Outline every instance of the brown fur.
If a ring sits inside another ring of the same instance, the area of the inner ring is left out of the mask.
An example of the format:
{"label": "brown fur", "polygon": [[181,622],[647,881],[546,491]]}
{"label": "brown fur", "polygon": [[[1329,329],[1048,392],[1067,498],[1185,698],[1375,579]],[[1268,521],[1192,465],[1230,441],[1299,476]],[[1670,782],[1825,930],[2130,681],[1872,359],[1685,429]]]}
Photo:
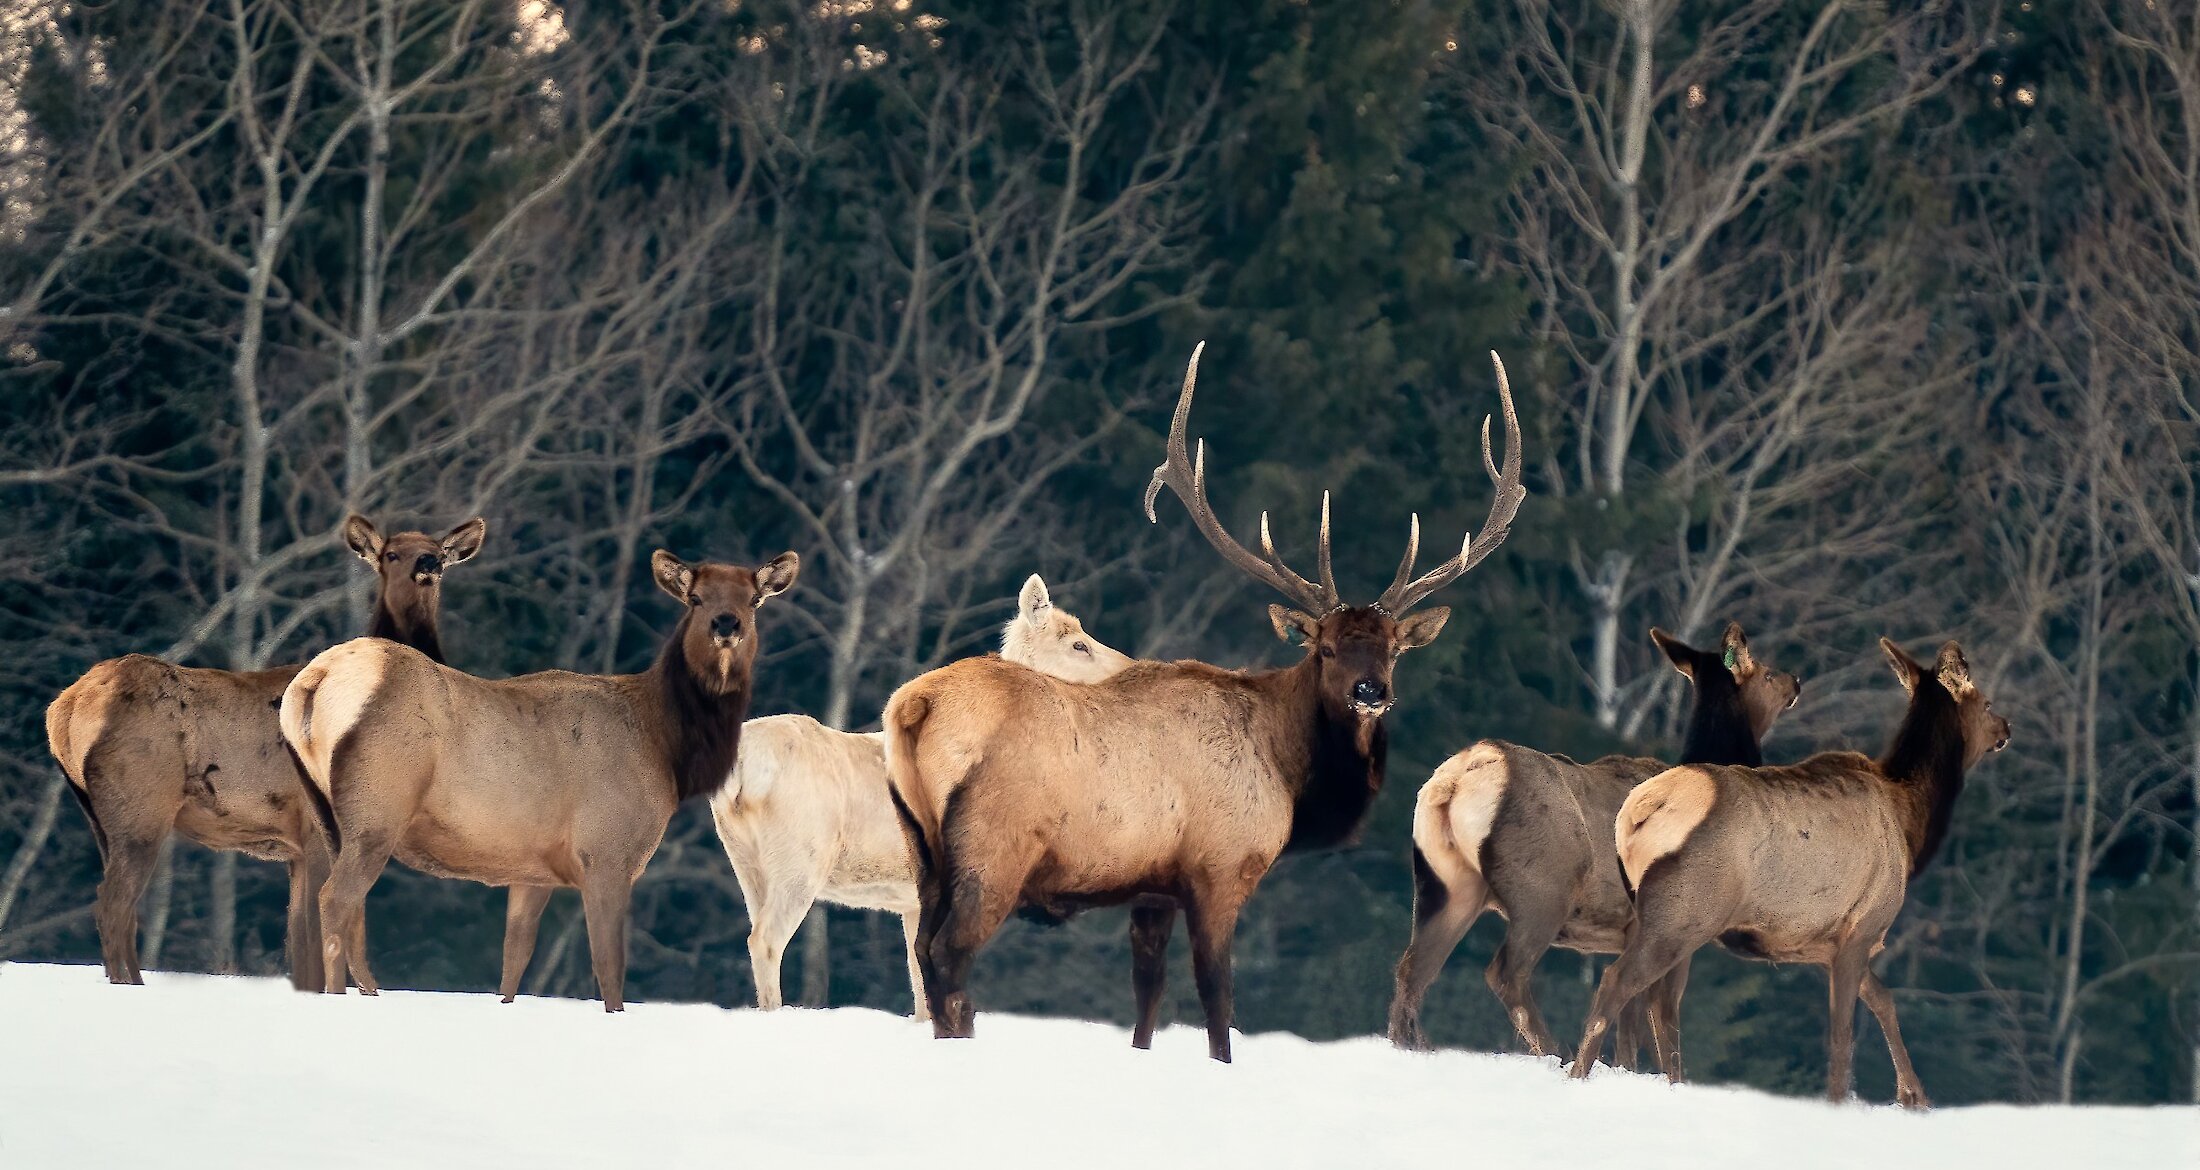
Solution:
{"label": "brown fur", "polygon": [[[751,922],[748,944],[759,1009],[771,1010],[782,1005],[780,966],[785,947],[816,901],[902,916],[916,1016],[930,1018],[915,952],[918,904],[917,878],[889,792],[882,735],[839,732],[803,715],[787,714],[751,720],[744,730],[742,750],[729,782],[711,798],[712,818],[740,885]],[[1035,574],[1023,586],[1018,615],[1003,628],[1001,659],[1071,682],[1094,682],[1110,676],[1134,661],[1086,633],[1077,618],[1052,605],[1044,582]],[[516,971],[507,969],[507,995],[518,980]]]}
{"label": "brown fur", "polygon": [[[2010,728],[1973,684],[1961,651],[1953,641],[1944,646],[1934,670],[1921,665],[1885,638],[1880,646],[1910,695],[1909,710],[1887,753],[1876,760],[1851,752],[1824,753],[1784,768],[1689,766],[1664,772],[1629,795],[1614,826],[1618,850],[1638,888],[1635,923],[1598,989],[1573,1074],[1585,1076],[1616,1008],[1714,939],[1743,957],[1823,965],[1829,973],[1828,1095],[1838,1101],[1848,1096],[1855,1002],[1861,997],[1877,1017],[1894,1059],[1900,1103],[1919,1108],[1927,1102],[1899,1034],[1891,995],[1868,968],[1903,902],[1908,879],[1930,859],[1969,766],[2007,743]],[[1677,1059],[1667,1073],[1679,1079]]]}
{"label": "brown fur", "polygon": [[[99,840],[105,872],[95,910],[107,975],[115,983],[142,983],[136,950],[137,904],[154,871],[161,842],[171,830],[211,849],[238,851],[288,866],[291,888],[287,946],[292,983],[302,989],[320,986],[320,933],[316,901],[330,856],[298,771],[280,734],[275,708],[299,666],[244,672],[179,666],[134,653],[95,665],[57,697],[46,712],[49,747],[73,786]],[[478,552],[485,526],[476,518],[440,538],[412,530],[384,538],[366,518],[352,515],[343,526],[346,543],[376,571],[379,589],[369,633],[440,654],[437,622],[442,571]]]}
{"label": "brown fur", "polygon": [[799,562],[791,552],[756,570],[707,562],[690,567],[660,549],[651,565],[659,586],[688,606],[652,668],[639,675],[595,676],[554,671],[489,682],[444,667],[411,649],[363,639],[326,651],[302,671],[283,697],[282,729],[332,809],[343,837],[322,896],[327,990],[341,993],[347,971],[368,995],[377,987],[361,953],[347,946],[369,888],[390,856],[429,874],[516,887],[508,919],[507,960],[516,934],[532,945],[532,923],[519,920],[556,886],[580,888],[592,959],[607,1011],[622,1009],[627,913],[632,887],[657,847],[679,801],[716,791],[735,761],[758,642],[757,612],[765,600],[793,585]]}
{"label": "brown fur", "polygon": [[[1412,832],[1419,881],[1412,938],[1399,963],[1389,1029],[1393,1043],[1410,1049],[1428,1046],[1418,1018],[1422,1000],[1446,958],[1484,910],[1496,910],[1507,922],[1506,940],[1484,975],[1524,1043],[1534,1055],[1565,1055],[1541,1017],[1532,985],[1534,970],[1551,945],[1589,954],[1617,954],[1633,912],[1627,887],[1613,861],[1612,822],[1631,788],[1666,769],[1664,761],[1616,755],[1586,763],[1488,739],[1445,761],[1419,793]],[[1716,651],[1699,651],[1656,629],[1650,635],[1682,675],[1697,684],[1681,762],[1761,763],[1758,744],[1771,725],[1800,695],[1798,680],[1753,658],[1740,625],[1729,624]],[[1648,1004],[1630,1004],[1617,1054],[1630,1067],[1644,1034],[1643,1010],[1661,1018],[1678,1005],[1683,986],[1659,987]]]}
{"label": "brown fur", "polygon": [[[1382,782],[1390,668],[1398,651],[1431,638],[1449,612],[1431,611],[1402,625],[1371,609],[1347,609],[1319,622],[1306,659],[1286,670],[1247,674],[1191,662],[1137,664],[1106,682],[1078,687],[990,659],[968,659],[920,677],[896,692],[885,712],[889,767],[898,797],[916,823],[924,905],[917,952],[940,1035],[968,1034],[971,1013],[962,987],[974,955],[1010,912],[1029,902],[1053,913],[1159,895],[1181,905],[1189,915],[1202,999],[1208,1009],[1211,1055],[1228,1060],[1228,948],[1236,916],[1258,881],[1286,849],[1337,845],[1355,834]],[[1352,697],[1361,679],[1376,680],[1385,700],[1374,707]]]}

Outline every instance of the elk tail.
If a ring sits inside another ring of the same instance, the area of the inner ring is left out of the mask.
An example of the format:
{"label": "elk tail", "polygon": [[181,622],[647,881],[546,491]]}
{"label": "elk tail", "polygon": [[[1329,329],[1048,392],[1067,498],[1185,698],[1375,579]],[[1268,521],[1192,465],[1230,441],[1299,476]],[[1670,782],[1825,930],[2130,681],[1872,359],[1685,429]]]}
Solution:
{"label": "elk tail", "polygon": [[886,760],[897,812],[902,819],[921,868],[935,870],[943,843],[938,839],[939,827],[929,816],[929,802],[921,809],[911,801],[920,797],[924,780],[916,764],[917,735],[930,713],[931,700],[922,693],[906,689],[890,698],[883,716]]}
{"label": "elk tail", "polygon": [[86,775],[89,769],[90,753],[96,742],[86,745],[83,754],[76,753],[71,723],[77,703],[77,684],[71,684],[47,707],[46,715],[49,749],[60,768],[71,793],[87,819],[104,867],[109,849],[108,837],[90,798]]}
{"label": "elk tail", "polygon": [[[312,774],[305,754],[312,748],[311,738],[314,706],[318,690],[329,670],[317,659],[301,671],[286,690],[279,707],[282,736],[295,767],[298,780],[326,837],[331,854],[341,851],[342,837],[328,792]],[[332,750],[324,758],[334,759]]]}

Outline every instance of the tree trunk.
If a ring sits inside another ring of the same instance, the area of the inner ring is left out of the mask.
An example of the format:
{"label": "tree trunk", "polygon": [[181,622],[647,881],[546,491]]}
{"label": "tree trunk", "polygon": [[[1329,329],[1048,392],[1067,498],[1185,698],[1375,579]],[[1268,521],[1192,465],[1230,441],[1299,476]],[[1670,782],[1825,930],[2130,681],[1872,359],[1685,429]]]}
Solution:
{"label": "tree trunk", "polygon": [[162,841],[144,917],[141,969],[153,970],[159,967],[166,938],[173,898],[175,857],[174,850],[176,836],[171,833]]}
{"label": "tree trunk", "polygon": [[42,795],[31,824],[10,863],[4,878],[0,878],[0,933],[4,933],[7,920],[27,877],[49,838],[56,822],[63,788],[67,783],[66,779],[57,775],[48,784]]}
{"label": "tree trunk", "polygon": [[236,942],[236,909],[238,853],[225,850],[215,854],[210,875],[210,895],[209,928],[211,935],[211,970],[217,974],[233,974],[237,973]]}

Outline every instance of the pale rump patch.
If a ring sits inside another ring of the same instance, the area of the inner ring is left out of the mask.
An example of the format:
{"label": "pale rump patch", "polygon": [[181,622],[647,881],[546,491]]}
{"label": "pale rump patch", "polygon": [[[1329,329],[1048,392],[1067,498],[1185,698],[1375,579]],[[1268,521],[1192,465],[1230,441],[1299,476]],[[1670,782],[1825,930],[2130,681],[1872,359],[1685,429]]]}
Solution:
{"label": "pale rump patch", "polygon": [[1453,844],[1460,853],[1465,864],[1479,872],[1482,845],[1490,833],[1509,779],[1509,773],[1502,751],[1487,743],[1479,743],[1438,768],[1438,777],[1453,769],[1454,790],[1445,814]]}
{"label": "pale rump patch", "polygon": [[46,720],[50,751],[62,765],[66,778],[80,790],[88,791],[84,777],[85,757],[104,731],[114,699],[113,689],[105,684],[104,672],[95,666],[96,674],[89,674],[63,691],[47,709]]}
{"label": "pale rump patch", "polygon": [[1708,815],[1716,799],[1717,783],[1703,770],[1685,767],[1669,769],[1632,790],[1615,820],[1615,840],[1622,868],[1630,884],[1638,887],[1650,864],[1679,850]]}
{"label": "pale rump patch", "polygon": [[383,676],[389,653],[402,649],[394,643],[374,638],[360,638],[326,650],[314,658],[286,688],[280,709],[281,730],[304,765],[310,779],[325,794],[333,795],[329,785],[330,758],[335,746],[360,721]]}

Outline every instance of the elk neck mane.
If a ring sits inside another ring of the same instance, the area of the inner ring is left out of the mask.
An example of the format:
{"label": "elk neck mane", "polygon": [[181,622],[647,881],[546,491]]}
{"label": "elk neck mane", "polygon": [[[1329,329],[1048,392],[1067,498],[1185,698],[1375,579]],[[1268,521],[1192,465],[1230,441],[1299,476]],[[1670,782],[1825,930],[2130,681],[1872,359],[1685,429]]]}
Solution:
{"label": "elk neck mane", "polygon": [[365,635],[400,643],[418,650],[440,665],[447,665],[440,643],[436,610],[432,595],[425,594],[402,613],[392,611],[387,595],[378,596]]}
{"label": "elk neck mane", "polygon": [[1738,686],[1723,668],[1698,671],[1701,677],[1693,687],[1694,696],[1679,764],[1716,764],[1761,767],[1764,761]]}
{"label": "elk neck mane", "polygon": [[[1311,652],[1302,663],[1267,675],[1262,681],[1279,686],[1289,698],[1284,708],[1303,739],[1303,773],[1283,777],[1295,794],[1291,830],[1283,851],[1290,853],[1331,848],[1352,842],[1364,824],[1384,781],[1387,752],[1387,729],[1379,719],[1364,731],[1357,718],[1338,718],[1321,699],[1318,682],[1319,666]],[[1278,753],[1278,759],[1293,759],[1290,753]]]}
{"label": "elk neck mane", "polygon": [[742,726],[750,706],[753,657],[739,666],[726,693],[716,693],[702,685],[685,653],[686,637],[693,610],[681,617],[647,675],[661,706],[662,734],[678,801],[712,795],[727,781],[737,754]]}
{"label": "elk neck mane", "polygon": [[1954,808],[1963,786],[1964,743],[1960,712],[1954,698],[1937,679],[1929,675],[1920,681],[1889,747],[1877,764],[1882,774],[1911,798],[1904,826],[1912,847],[1911,878],[1925,870],[1945,840]]}

